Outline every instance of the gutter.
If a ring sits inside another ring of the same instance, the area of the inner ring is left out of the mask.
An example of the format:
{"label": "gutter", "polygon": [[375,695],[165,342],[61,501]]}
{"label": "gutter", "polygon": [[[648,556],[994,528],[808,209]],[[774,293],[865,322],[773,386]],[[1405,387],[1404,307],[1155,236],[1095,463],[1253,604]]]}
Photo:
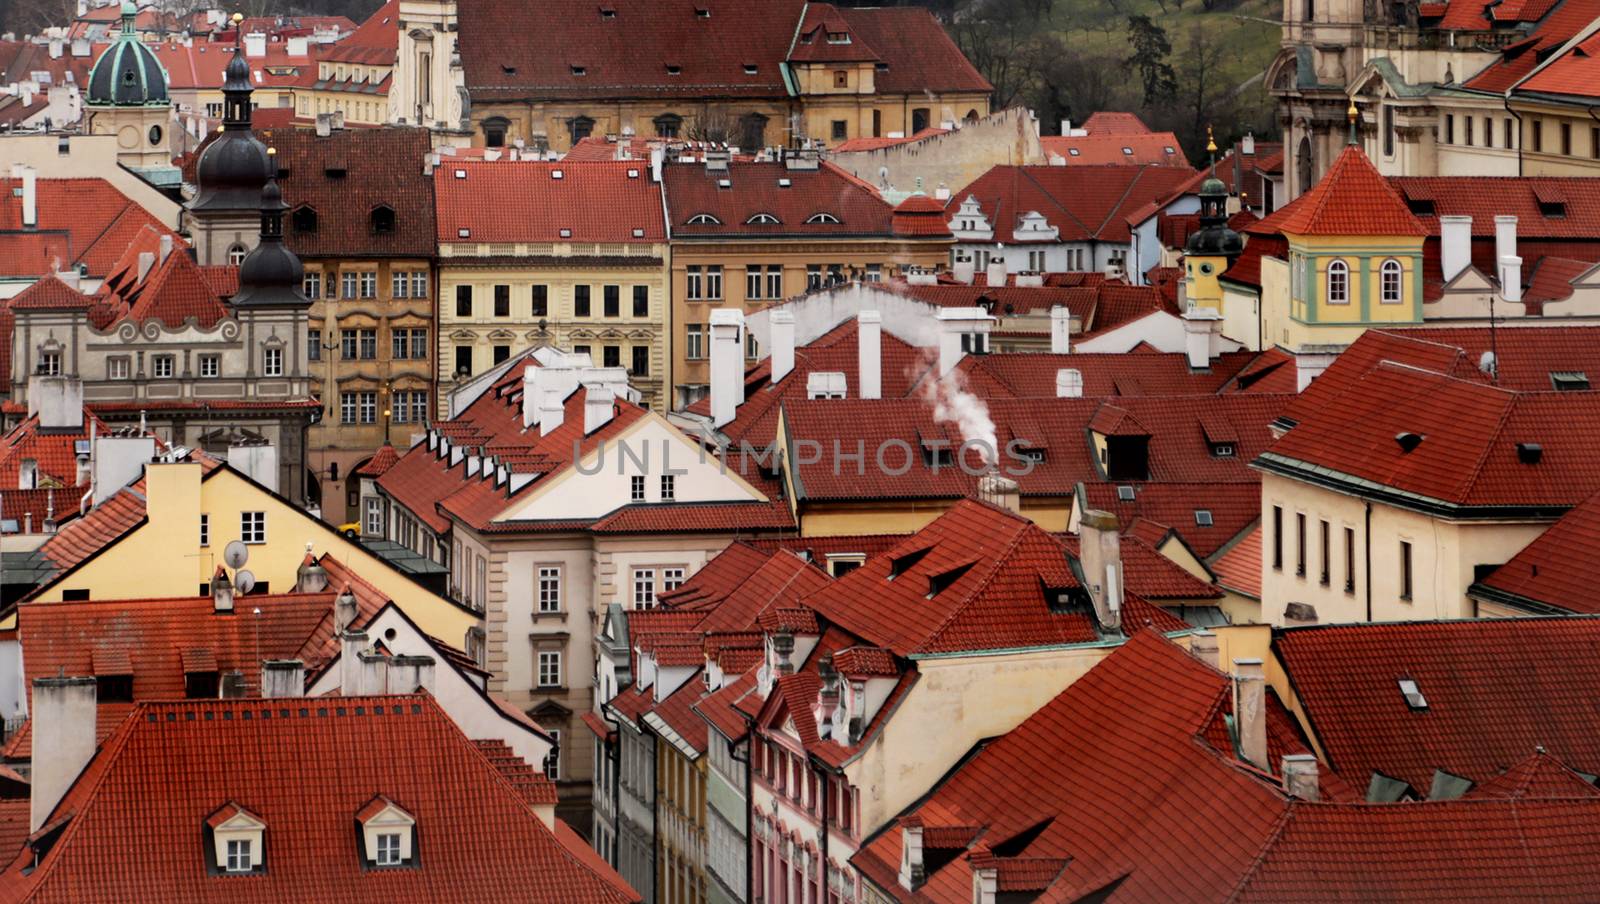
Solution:
{"label": "gutter", "polygon": [[751,855],[754,811],[752,790],[753,778],[752,774],[753,766],[748,745],[742,758],[738,754],[738,745],[730,739],[726,741],[729,747],[729,755],[731,759],[744,765],[744,785],[743,790],[746,803],[745,810],[745,843],[744,847],[746,856],[745,873],[745,902],[753,902],[755,898],[753,867]]}
{"label": "gutter", "polygon": [[1365,501],[1364,553],[1365,561],[1364,565],[1366,614],[1366,621],[1370,624],[1373,620],[1372,580],[1371,569],[1372,562],[1371,545],[1372,506],[1370,501]]}

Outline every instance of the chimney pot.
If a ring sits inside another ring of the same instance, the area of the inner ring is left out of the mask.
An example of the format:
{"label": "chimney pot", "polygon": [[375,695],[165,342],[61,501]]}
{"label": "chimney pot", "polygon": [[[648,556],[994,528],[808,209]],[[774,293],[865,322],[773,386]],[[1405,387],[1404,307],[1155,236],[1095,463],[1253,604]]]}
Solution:
{"label": "chimney pot", "polygon": [[368,637],[366,632],[358,630],[345,630],[340,635],[340,693],[344,696],[354,696],[359,694],[363,684],[361,656],[368,648]]}
{"label": "chimney pot", "polygon": [[882,317],[878,311],[862,311],[857,315],[858,339],[858,392],[861,399],[881,399],[881,345]]}
{"label": "chimney pot", "polygon": [[1002,250],[997,250],[991,258],[986,269],[986,282],[991,287],[1004,287],[1007,283],[1007,266]]}
{"label": "chimney pot", "polygon": [[30,832],[38,831],[93,756],[96,748],[96,711],[97,683],[94,677],[35,678],[32,697],[32,732],[35,754],[32,763],[30,794]]}
{"label": "chimney pot", "polygon": [[235,589],[231,580],[223,567],[219,566],[211,581],[211,587],[214,603],[214,613],[226,613],[234,611],[234,603]]}
{"label": "chimney pot", "polygon": [[918,823],[902,823],[902,862],[899,877],[899,884],[908,891],[916,891],[926,879],[923,845],[923,827]]}
{"label": "chimney pot", "polygon": [[1214,668],[1220,668],[1220,655],[1218,639],[1214,633],[1204,630],[1197,630],[1191,634],[1191,643],[1190,650],[1192,655]]}

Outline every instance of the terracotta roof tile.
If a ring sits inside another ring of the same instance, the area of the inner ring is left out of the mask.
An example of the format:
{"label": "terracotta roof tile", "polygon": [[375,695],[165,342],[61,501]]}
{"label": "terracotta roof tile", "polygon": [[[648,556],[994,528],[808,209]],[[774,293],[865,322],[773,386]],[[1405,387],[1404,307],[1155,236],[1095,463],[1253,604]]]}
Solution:
{"label": "terracotta roof tile", "polygon": [[1215,575],[1219,586],[1260,600],[1263,563],[1261,529],[1257,523],[1246,534],[1210,563],[1210,568]]}
{"label": "terracotta roof tile", "polygon": [[183,240],[154,216],[103,179],[92,177],[59,179],[41,178],[36,181],[37,205],[37,228],[25,232],[22,223],[21,179],[0,176],[0,258],[5,275],[38,277],[80,263],[87,265],[91,277],[104,277],[121,255],[134,235],[146,227],[171,236],[181,249]]}
{"label": "terracotta roof tile", "polygon": [[1427,231],[1412,213],[1396,190],[1377,170],[1357,146],[1348,146],[1340,153],[1321,180],[1304,194],[1261,221],[1255,228],[1297,235],[1355,235],[1426,236]]}
{"label": "terracotta roof tile", "polygon": [[[663,180],[674,238],[699,238],[737,236],[741,238],[848,235],[893,235],[893,210],[872,188],[827,161],[812,169],[791,169],[778,162],[734,162],[725,170],[711,170],[699,163],[670,163],[664,168]],[[775,218],[776,222],[751,222],[764,216]],[[812,221],[826,214],[829,219]]]}
{"label": "terracotta roof tile", "polygon": [[1080,136],[1041,136],[1040,143],[1046,155],[1063,159],[1067,166],[1110,165],[1130,166],[1153,165],[1180,167],[1186,170],[1191,166],[1173,132],[1138,134],[1111,133]]}
{"label": "terracotta roof tile", "polygon": [[[537,161],[454,161],[447,159],[433,171],[433,188],[437,205],[437,239],[440,243],[473,242],[502,243],[527,242],[562,242],[632,244],[664,243],[665,237],[660,185],[651,181],[648,164],[635,161],[597,162],[579,166]],[[496,207],[484,202],[490,197],[528,212],[514,219],[500,216]]]}
{"label": "terracotta roof tile", "polygon": [[1478,583],[1493,596],[1507,595],[1519,601],[1576,613],[1600,614],[1600,601],[1595,597],[1592,572],[1586,564],[1599,560],[1600,554],[1600,495],[1596,495],[1573,509],[1509,560]]}
{"label": "terracotta roof tile", "polygon": [[1091,240],[1124,243],[1131,239],[1127,216],[1155,199],[1163,198],[1193,175],[1187,168],[1168,166],[996,166],[955,195],[946,209],[953,213],[968,196],[975,196],[994,231],[994,241],[1013,243],[1015,228],[1026,213],[1037,210],[1058,230],[1060,243]]}

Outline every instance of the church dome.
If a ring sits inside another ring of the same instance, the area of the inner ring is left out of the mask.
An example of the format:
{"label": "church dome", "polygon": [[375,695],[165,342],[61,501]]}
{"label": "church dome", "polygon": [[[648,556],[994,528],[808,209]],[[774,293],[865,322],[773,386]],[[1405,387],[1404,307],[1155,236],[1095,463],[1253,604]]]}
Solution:
{"label": "church dome", "polygon": [[196,165],[196,195],[190,207],[198,211],[253,211],[259,208],[265,183],[276,175],[276,169],[265,146],[251,130],[250,105],[251,86],[249,65],[241,48],[237,48],[225,71],[223,130],[201,153]]}
{"label": "church dome", "polygon": [[310,304],[303,291],[304,266],[299,258],[283,244],[282,215],[287,208],[275,179],[268,179],[258,198],[261,220],[260,242],[241,262],[238,280],[239,287],[231,302],[238,307],[286,306],[305,307]]}
{"label": "church dome", "polygon": [[84,99],[87,104],[94,106],[165,106],[169,104],[167,75],[157,56],[134,32],[134,20],[138,12],[133,3],[129,0],[122,5],[122,29],[116,40],[111,43],[96,62],[90,73]]}

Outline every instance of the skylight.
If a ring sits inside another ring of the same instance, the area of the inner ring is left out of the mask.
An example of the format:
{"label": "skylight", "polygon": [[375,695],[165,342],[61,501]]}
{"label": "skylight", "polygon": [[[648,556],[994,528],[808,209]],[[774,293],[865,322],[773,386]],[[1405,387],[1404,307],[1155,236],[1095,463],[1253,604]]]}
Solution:
{"label": "skylight", "polygon": [[1428,709],[1428,702],[1414,679],[1403,678],[1398,681],[1399,688],[1411,710],[1419,711]]}
{"label": "skylight", "polygon": [[1069,148],[1069,155],[1074,156],[1080,156],[1080,150],[1077,148]]}
{"label": "skylight", "polygon": [[1211,510],[1199,509],[1194,512],[1195,522],[1197,526],[1201,526],[1208,527],[1213,526],[1214,522]]}
{"label": "skylight", "polygon": [[575,76],[582,76],[586,75],[586,68],[582,66],[574,65],[570,67],[571,69],[571,74]]}
{"label": "skylight", "polygon": [[1590,382],[1585,372],[1551,372],[1549,376],[1554,389],[1558,391],[1581,391],[1590,389]]}
{"label": "skylight", "polygon": [[1135,501],[1135,493],[1134,488],[1130,485],[1119,485],[1117,488],[1117,496],[1120,501]]}
{"label": "skylight", "polygon": [[746,63],[743,67],[744,74],[749,75],[754,75],[758,73],[758,64],[752,64]]}

